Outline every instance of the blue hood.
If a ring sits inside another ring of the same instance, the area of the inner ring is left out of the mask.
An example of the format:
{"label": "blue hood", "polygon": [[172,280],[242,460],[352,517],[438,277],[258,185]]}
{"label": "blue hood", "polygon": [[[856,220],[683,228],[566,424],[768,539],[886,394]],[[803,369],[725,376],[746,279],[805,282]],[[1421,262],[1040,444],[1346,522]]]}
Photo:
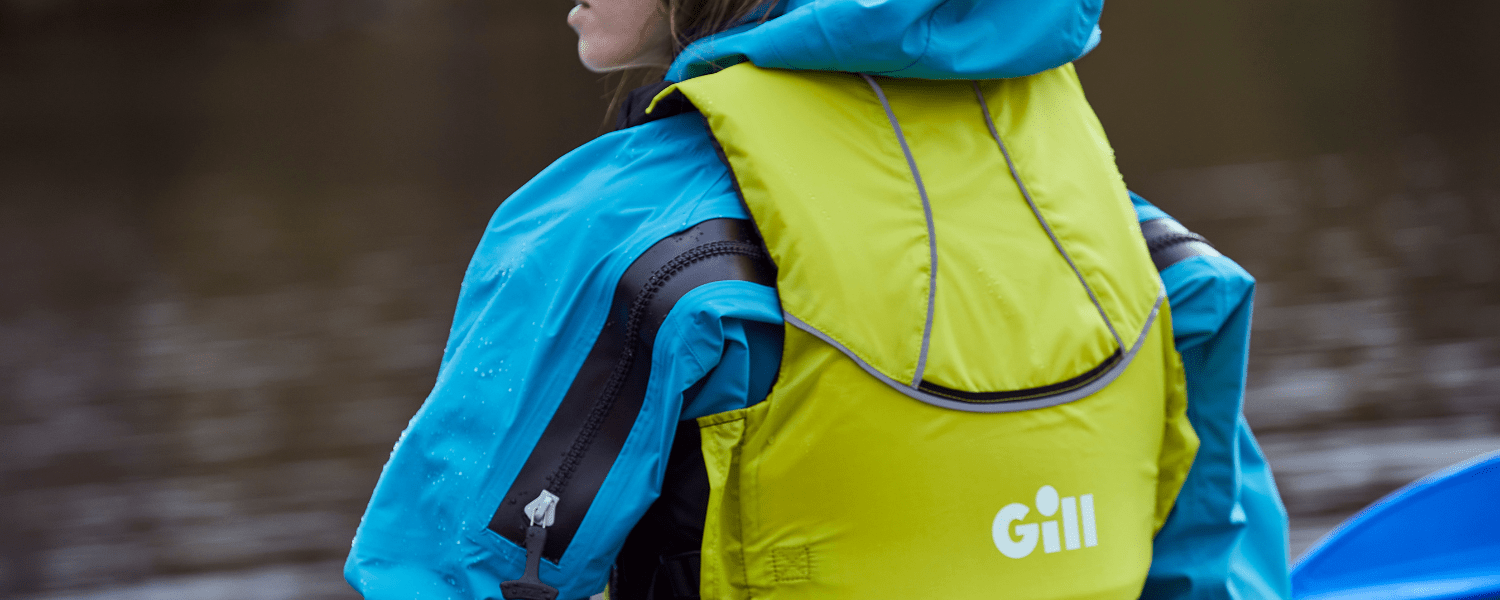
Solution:
{"label": "blue hood", "polygon": [[697,41],[684,50],[672,65],[666,79],[680,81],[748,60],[761,68],[856,72],[919,79],[990,79],[1029,76],[1076,60],[1096,46],[1101,35],[1097,23],[1105,0],[780,0],[772,10],[773,17],[762,24],[747,25]]}

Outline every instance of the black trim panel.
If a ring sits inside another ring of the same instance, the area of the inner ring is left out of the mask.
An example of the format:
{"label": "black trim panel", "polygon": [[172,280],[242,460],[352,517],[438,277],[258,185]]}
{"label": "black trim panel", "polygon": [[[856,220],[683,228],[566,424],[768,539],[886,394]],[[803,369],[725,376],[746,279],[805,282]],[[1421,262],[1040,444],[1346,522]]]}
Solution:
{"label": "black trim panel", "polygon": [[1026,399],[1062,393],[1081,387],[1098,378],[1122,360],[1123,354],[1118,349],[1100,364],[1077,376],[1061,382],[1022,390],[986,392],[967,392],[942,386],[923,380],[917,388],[921,391],[959,401],[982,403],[991,403]]}
{"label": "black trim panel", "polygon": [[[662,572],[667,558],[701,550],[711,488],[701,446],[701,433],[696,420],[686,420],[679,424],[668,459],[660,496],[645,513],[627,537],[616,559],[615,584],[610,589],[610,599],[615,600],[660,600],[673,597],[668,590],[677,588],[674,583],[670,588],[661,579],[675,580],[679,575]],[[690,573],[679,574],[684,578],[691,578],[691,590],[696,594],[698,587],[698,573],[695,567]]]}
{"label": "black trim panel", "polygon": [[642,254],[626,271],[617,286],[605,325],[552,419],[495,512],[488,529],[521,545],[530,522],[522,509],[545,489],[559,496],[555,522],[549,529],[543,557],[556,563],[561,559],[620,452],[643,404],[650,375],[650,359],[657,331],[671,309],[683,295],[705,284],[725,280],[744,280],[768,286],[775,285],[775,272],[751,223],[738,219],[711,219],[660,241]]}
{"label": "black trim panel", "polygon": [[667,81],[663,81],[637,88],[629,92],[624,98],[619,106],[616,121],[616,130],[621,130],[673,116],[698,111],[681,91],[676,91],[660,100],[650,114],[645,112],[657,95],[676,83]]}
{"label": "black trim panel", "polygon": [[1221,255],[1204,237],[1190,231],[1172,218],[1159,218],[1139,223],[1152,259],[1159,272],[1176,263],[1195,256],[1217,256]]}

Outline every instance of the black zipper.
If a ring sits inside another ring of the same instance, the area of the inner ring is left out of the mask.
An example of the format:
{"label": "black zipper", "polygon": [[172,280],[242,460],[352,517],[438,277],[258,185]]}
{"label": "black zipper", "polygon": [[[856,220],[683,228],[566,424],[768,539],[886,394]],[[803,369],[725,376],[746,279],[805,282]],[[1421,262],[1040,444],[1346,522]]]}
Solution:
{"label": "black zipper", "polygon": [[721,241],[698,246],[675,257],[653,274],[631,305],[626,328],[625,348],[605,388],[591,410],[583,430],[575,440],[563,462],[547,479],[552,483],[547,489],[561,499],[583,455],[587,452],[604,421],[613,407],[626,378],[634,364],[640,344],[640,327],[650,302],[670,278],[695,263],[719,256],[736,255],[765,260],[768,256],[758,245],[737,241]]}
{"label": "black zipper", "polygon": [[[626,272],[617,286],[609,318],[560,406],[492,518],[488,528],[524,547],[532,527],[549,528],[543,556],[556,563],[561,557],[623,445],[642,406],[649,375],[649,359],[656,332],[673,305],[686,292],[713,281],[744,280],[774,287],[775,270],[752,224],[740,219],[713,219],[671,237],[648,249]],[[586,484],[579,483],[580,473],[587,473]]]}

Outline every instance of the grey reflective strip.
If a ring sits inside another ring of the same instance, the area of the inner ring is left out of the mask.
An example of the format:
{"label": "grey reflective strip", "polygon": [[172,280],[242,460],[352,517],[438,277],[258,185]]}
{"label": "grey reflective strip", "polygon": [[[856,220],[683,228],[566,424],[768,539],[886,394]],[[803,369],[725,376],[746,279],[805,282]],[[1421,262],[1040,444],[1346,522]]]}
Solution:
{"label": "grey reflective strip", "polygon": [[902,130],[882,89],[870,75],[860,74],[872,88],[880,101],[897,136],[920,194],[926,222],[931,264],[927,304],[926,317],[918,360],[910,387],[915,390],[922,381],[926,365],[934,317],[938,264],[938,255],[936,247],[934,222],[932,209],[919,171]]}
{"label": "grey reflective strip", "polygon": [[1119,347],[1124,347],[1123,341],[1096,295],[1041,213],[1019,174],[1015,165],[993,122],[987,102],[977,81],[972,81],[973,88],[980,105],[987,126],[1003,155],[1015,182],[1033,213],[1059,252],[1071,268],[1093,302]]}
{"label": "grey reflective strip", "polygon": [[909,397],[937,407],[967,412],[982,413],[1017,412],[1052,407],[1076,401],[1089,396],[1105,388],[1123,373],[1133,361],[1151,329],[1166,296],[1163,290],[1158,296],[1139,337],[1116,365],[1088,383],[1080,387],[1053,395],[1035,398],[988,403],[966,402],[930,394],[896,381],[880,372],[849,349],[814,327],[784,310],[783,316],[787,322],[835,347],[871,375],[889,387]]}

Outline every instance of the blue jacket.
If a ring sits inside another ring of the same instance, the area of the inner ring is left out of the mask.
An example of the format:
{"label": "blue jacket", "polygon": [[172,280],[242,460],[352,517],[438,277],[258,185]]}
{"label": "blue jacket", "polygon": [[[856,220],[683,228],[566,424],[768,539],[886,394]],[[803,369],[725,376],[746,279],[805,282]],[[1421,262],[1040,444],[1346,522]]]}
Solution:
{"label": "blue jacket", "polygon": [[[489,521],[558,407],[607,319],[613,292],[626,268],[659,240],[713,218],[748,219],[700,116],[683,114],[606,134],[559,159],[505,201],[490,221],[465,277],[435,387],[396,444],[372,497],[344,569],[347,580],[368,599],[500,598],[499,583],[521,576],[526,550],[488,529]],[[1265,465],[1239,414],[1253,279],[1223,257],[1197,257],[1164,271],[1189,375],[1190,416],[1204,441],[1175,513],[1158,538],[1148,596],[1211,598],[1285,597],[1285,519]],[[681,79],[744,60],[771,67],[854,71],[923,78],[989,78],[1028,75],[1073,61],[1097,44],[1100,0],[794,0],[776,8],[776,18],[700,41],[683,52],[668,76]],[[677,422],[746,406],[764,399],[779,361],[780,341],[763,333],[782,324],[775,289],[745,281],[723,281],[700,286],[678,299],[656,333],[644,403],[627,439],[560,562],[542,561],[541,577],[571,600],[600,592],[625,537],[659,493]],[[1143,202],[1137,207],[1143,218],[1157,213]]]}
{"label": "blue jacket", "polygon": [[[1187,414],[1200,440],[1197,456],[1166,524],[1156,537],[1152,564],[1142,598],[1247,599],[1290,598],[1287,516],[1270,470],[1242,412],[1255,280],[1235,262],[1223,256],[1196,256],[1173,264],[1161,272],[1171,307],[1175,344],[1183,360],[1189,400]],[[1130,194],[1140,222],[1170,217],[1134,193]]]}

